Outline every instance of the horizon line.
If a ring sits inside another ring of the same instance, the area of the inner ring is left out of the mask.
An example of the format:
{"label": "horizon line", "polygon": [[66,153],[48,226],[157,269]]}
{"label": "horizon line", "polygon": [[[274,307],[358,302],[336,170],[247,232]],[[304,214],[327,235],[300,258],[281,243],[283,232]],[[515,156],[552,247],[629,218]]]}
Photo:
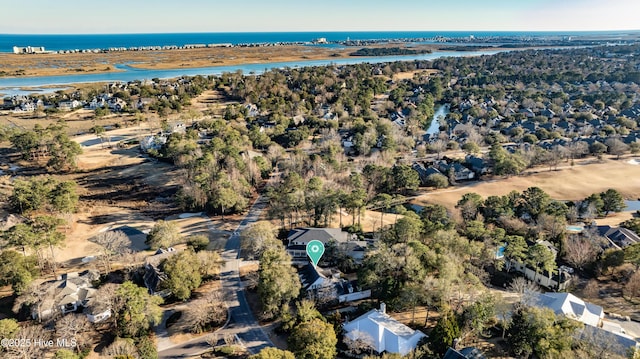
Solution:
{"label": "horizon line", "polygon": [[466,33],[476,32],[481,33],[558,33],[566,32],[567,33],[615,33],[640,32],[640,28],[636,29],[616,29],[610,30],[606,29],[596,30],[536,30],[459,30],[410,30],[406,29],[394,30],[319,30],[287,31],[282,30],[274,31],[186,31],[164,32],[115,32],[111,33],[103,32],[71,33],[0,33],[0,35],[31,35],[48,36],[71,35],[151,35],[174,34],[255,34],[263,33],[266,34],[291,33],[343,33],[347,32],[354,33],[391,33],[414,32],[443,32]]}

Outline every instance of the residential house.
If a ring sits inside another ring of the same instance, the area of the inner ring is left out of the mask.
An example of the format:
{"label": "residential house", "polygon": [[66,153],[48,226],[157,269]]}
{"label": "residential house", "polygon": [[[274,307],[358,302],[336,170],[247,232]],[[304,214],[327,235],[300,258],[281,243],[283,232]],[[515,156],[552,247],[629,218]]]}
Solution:
{"label": "residential house", "polygon": [[108,108],[112,111],[119,112],[126,108],[127,107],[127,103],[123,99],[115,97],[112,98],[107,102]]}
{"label": "residential house", "polygon": [[452,173],[455,181],[470,180],[475,178],[475,173],[465,167],[461,164],[457,162],[447,162],[446,160],[443,160],[435,162],[434,167],[447,176]]}
{"label": "residential house", "polygon": [[428,183],[428,178],[430,175],[437,174],[442,174],[441,172],[436,169],[432,167],[425,167],[423,164],[416,162],[412,164],[412,169],[418,173],[421,183],[422,186],[426,186]]}
{"label": "residential house", "polygon": [[341,303],[368,298],[371,296],[371,290],[355,291],[356,285],[355,283],[342,278],[341,273],[335,269],[323,269],[317,266],[311,264],[307,264],[297,269],[302,287],[311,297],[316,298],[322,296],[322,301],[337,301]]}
{"label": "residential house", "polygon": [[465,162],[478,177],[482,175],[486,174],[490,171],[491,167],[489,165],[488,161],[476,156],[469,155],[465,157]]}
{"label": "residential house", "polygon": [[111,316],[111,309],[107,306],[102,306],[100,311],[96,311],[100,306],[92,302],[96,301],[95,294],[96,290],[93,286],[93,282],[99,280],[99,273],[88,270],[80,273],[74,272],[63,274],[54,281],[45,282],[40,285],[41,301],[33,305],[31,309],[31,315],[33,319],[40,320],[45,320],[53,317],[58,314],[65,314],[85,309],[85,313],[90,321],[97,322],[104,320]]}
{"label": "residential house", "polygon": [[537,306],[553,310],[556,315],[563,315],[571,319],[579,321],[585,324],[597,327],[602,326],[602,320],[604,317],[604,311],[602,307],[586,302],[570,293],[552,293],[540,293],[536,304]]}
{"label": "residential house", "polygon": [[83,102],[76,100],[71,100],[69,101],[63,101],[58,104],[58,108],[63,111],[70,111],[76,108],[79,108],[83,106]]}
{"label": "residential house", "polygon": [[586,302],[579,298],[569,293],[545,293],[539,295],[536,305],[543,308],[548,308],[554,311],[555,315],[563,315],[568,318],[578,321],[585,324],[584,328],[578,335],[581,339],[591,341],[597,343],[606,343],[610,351],[614,351],[621,355],[627,355],[629,348],[638,349],[640,345],[634,338],[626,334],[620,325],[614,322],[606,320],[604,312],[602,307]]}
{"label": "residential house", "polygon": [[414,330],[390,317],[386,312],[386,307],[383,302],[378,309],[374,309],[351,321],[345,322],[343,327],[346,337],[352,340],[360,340],[367,343],[378,353],[386,352],[399,354],[403,356],[415,349],[420,341],[428,336],[418,330]]}
{"label": "residential house", "polygon": [[345,232],[338,228],[297,228],[291,230],[288,235],[288,244],[286,250],[292,257],[294,262],[297,262],[303,264],[308,262],[306,247],[309,242],[313,240],[319,240],[326,246],[331,242],[335,243],[339,248],[343,248],[346,246],[347,242],[354,239],[349,233]]}
{"label": "residential house", "polygon": [[604,237],[613,245],[618,248],[624,248],[636,243],[640,243],[640,236],[633,231],[629,229],[621,227],[617,228],[612,227],[607,225],[608,226],[597,226],[598,233],[603,237]]}
{"label": "residential house", "polygon": [[[540,273],[523,263],[511,261],[512,268],[522,274],[528,279],[535,282],[539,285],[550,289],[565,290],[570,282],[571,278],[570,270],[566,270],[564,266],[559,268],[559,270],[555,273]],[[536,243],[543,245],[552,252],[555,258],[559,252],[549,241],[539,241]]]}
{"label": "residential house", "polygon": [[469,347],[459,350],[449,347],[443,358],[444,359],[487,359],[477,348]]}
{"label": "residential house", "polygon": [[158,295],[164,298],[171,294],[171,292],[163,287],[161,283],[168,279],[166,275],[160,268],[161,262],[177,253],[177,252],[174,248],[170,247],[167,249],[158,249],[154,255],[149,257],[145,260],[143,280],[146,288],[147,288],[149,293],[153,295]]}

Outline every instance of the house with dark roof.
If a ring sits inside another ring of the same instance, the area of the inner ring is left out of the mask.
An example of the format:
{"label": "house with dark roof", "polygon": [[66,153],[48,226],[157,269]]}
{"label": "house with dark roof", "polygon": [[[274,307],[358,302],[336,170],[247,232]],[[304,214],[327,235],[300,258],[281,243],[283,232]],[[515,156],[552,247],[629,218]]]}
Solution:
{"label": "house with dark roof", "polygon": [[169,296],[171,292],[163,287],[162,283],[167,280],[167,276],[160,268],[162,261],[176,254],[177,252],[174,248],[170,247],[167,249],[158,249],[154,255],[147,258],[145,261],[143,279],[145,286],[150,294],[154,295],[158,295],[164,298]]}
{"label": "house with dark roof", "polygon": [[350,248],[354,250],[358,248],[349,245],[349,242],[354,242],[355,238],[350,234],[338,228],[295,228],[290,231],[287,238],[288,239],[287,252],[291,255],[294,262],[302,264],[308,263],[308,259],[306,249],[307,244],[313,240],[319,240],[326,246],[330,243],[334,243],[339,249],[344,251],[351,256],[361,255],[356,253],[351,253]]}
{"label": "house with dark roof", "polygon": [[597,226],[598,233],[616,247],[620,248],[624,248],[636,243],[640,243],[640,236],[633,231],[629,229],[621,227],[613,227],[606,225],[608,226]]}
{"label": "house with dark roof", "polygon": [[444,359],[487,359],[482,352],[476,348],[470,347],[464,348],[460,350],[457,350],[453,348],[449,347],[443,358]]}
{"label": "house with dark roof", "polygon": [[453,174],[453,178],[457,181],[466,180],[470,180],[475,178],[475,173],[465,167],[461,164],[457,162],[449,162],[443,160],[435,162],[434,166],[436,169],[447,176],[451,171]]}
{"label": "house with dark roof", "polygon": [[412,164],[412,169],[418,173],[420,181],[422,186],[426,186],[428,183],[428,178],[430,175],[437,174],[442,174],[441,172],[436,169],[432,167],[425,167],[423,164],[416,162]]}

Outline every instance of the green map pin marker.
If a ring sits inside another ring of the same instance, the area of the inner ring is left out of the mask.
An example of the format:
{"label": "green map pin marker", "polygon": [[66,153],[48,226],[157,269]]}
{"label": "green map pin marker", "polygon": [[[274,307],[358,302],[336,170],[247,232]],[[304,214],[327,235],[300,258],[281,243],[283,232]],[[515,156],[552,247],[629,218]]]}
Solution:
{"label": "green map pin marker", "polygon": [[306,251],[312,262],[316,267],[320,259],[324,253],[325,249],[324,245],[321,241],[317,240],[313,240],[308,243],[306,247]]}

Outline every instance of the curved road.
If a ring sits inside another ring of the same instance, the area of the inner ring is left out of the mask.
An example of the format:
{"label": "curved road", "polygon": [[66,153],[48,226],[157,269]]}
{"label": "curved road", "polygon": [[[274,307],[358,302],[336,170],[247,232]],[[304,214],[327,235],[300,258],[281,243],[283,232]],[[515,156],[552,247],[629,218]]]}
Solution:
{"label": "curved road", "polygon": [[[255,319],[247,302],[244,291],[239,275],[240,233],[249,225],[258,220],[267,203],[266,197],[260,195],[251,207],[247,214],[227,241],[221,258],[226,262],[221,274],[221,281],[225,296],[225,300],[230,316],[228,323],[215,333],[221,338],[228,334],[235,335],[249,352],[258,353],[262,348],[274,345]],[[188,358],[202,354],[212,347],[207,343],[208,334],[180,344],[161,347],[159,351],[159,358]],[[168,345],[160,328],[158,338]],[[270,180],[274,179],[274,175]]]}

